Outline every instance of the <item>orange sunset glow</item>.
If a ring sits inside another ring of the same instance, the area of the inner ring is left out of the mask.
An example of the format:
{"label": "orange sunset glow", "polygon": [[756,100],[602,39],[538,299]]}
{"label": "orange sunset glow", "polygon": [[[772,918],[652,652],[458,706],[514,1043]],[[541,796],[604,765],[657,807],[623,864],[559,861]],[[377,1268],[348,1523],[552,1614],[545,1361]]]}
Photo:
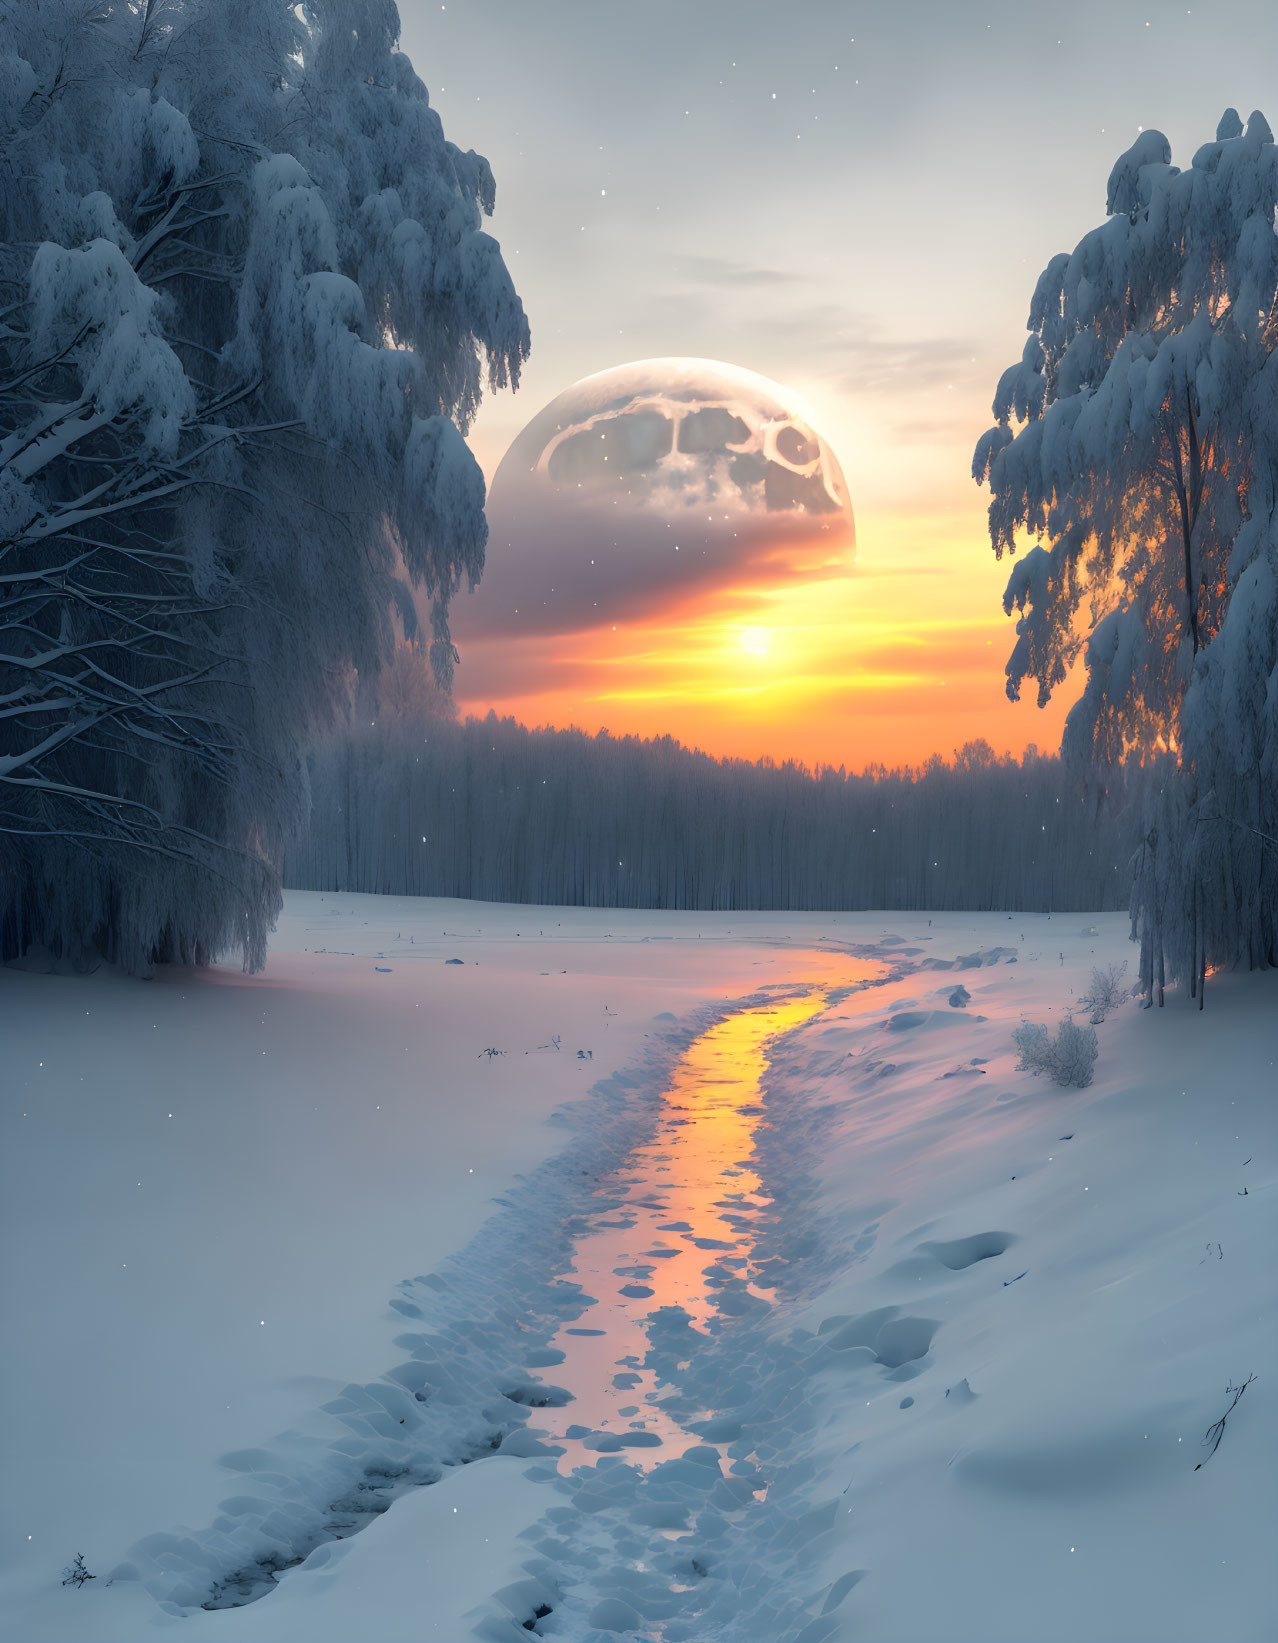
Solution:
{"label": "orange sunset glow", "polygon": [[961,513],[915,517],[860,513],[857,562],[840,576],[800,581],[756,578],[671,600],[659,610],[566,634],[554,631],[502,637],[466,636],[463,611],[458,697],[464,713],[511,715],[526,723],[649,736],[669,735],[720,756],[799,760],[808,765],[918,764],[981,736],[999,751],[1021,752],[1030,742],[1048,750],[1058,745],[1073,681],[1041,711],[1030,697],[1013,703],[1005,695],[1003,667],[1012,644],[1014,623],[1000,608],[1007,567],[995,560],[985,539],[982,498],[972,495]]}
{"label": "orange sunset glow", "polygon": [[[510,716],[530,725],[674,738],[715,755],[847,767],[917,765],[980,737],[1002,753],[1058,745],[1071,690],[1059,691],[1046,710],[1005,697],[1004,668],[1015,626],[1000,608],[1007,571],[987,545],[984,500],[966,474],[967,424],[979,426],[981,407],[967,403],[927,462],[936,490],[918,495],[918,449],[898,442],[870,416],[860,428],[776,382],[722,362],[678,358],[643,361],[590,376],[552,399],[510,444],[491,483],[489,563],[478,592],[453,606],[461,660],[455,689],[462,713]],[[861,456],[868,500],[863,506],[844,477],[843,451]],[[825,430],[841,422],[837,451]]]}

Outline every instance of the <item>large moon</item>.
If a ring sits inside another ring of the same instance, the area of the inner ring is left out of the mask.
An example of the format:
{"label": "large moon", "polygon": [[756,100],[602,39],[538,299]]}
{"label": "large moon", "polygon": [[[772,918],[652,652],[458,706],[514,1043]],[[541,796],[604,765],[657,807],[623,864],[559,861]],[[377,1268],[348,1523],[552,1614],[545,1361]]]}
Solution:
{"label": "large moon", "polygon": [[488,563],[478,591],[454,605],[459,636],[571,632],[633,619],[730,586],[767,585],[846,574],[856,549],[850,496],[839,463],[796,395],[772,380],[739,367],[711,360],[677,357],[642,360],[588,376],[555,397],[529,422],[507,451],[490,486]]}

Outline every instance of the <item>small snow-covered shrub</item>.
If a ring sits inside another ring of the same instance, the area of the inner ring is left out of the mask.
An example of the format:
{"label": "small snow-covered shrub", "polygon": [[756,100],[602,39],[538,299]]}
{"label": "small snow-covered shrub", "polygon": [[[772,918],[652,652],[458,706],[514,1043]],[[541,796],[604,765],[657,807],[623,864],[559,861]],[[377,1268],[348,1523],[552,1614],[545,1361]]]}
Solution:
{"label": "small snow-covered shrub", "polygon": [[1051,1038],[1046,1025],[1026,1023],[1014,1031],[1013,1037],[1020,1055],[1018,1070],[1048,1074],[1059,1086],[1084,1088],[1092,1082],[1093,1066],[1097,1056],[1097,1034],[1089,1027],[1082,1027],[1067,1018],[1060,1023],[1055,1040]]}
{"label": "small snow-covered shrub", "polygon": [[1026,1023],[1014,1030],[1013,1038],[1019,1053],[1017,1069],[1038,1072],[1046,1070],[1051,1055],[1051,1046],[1047,1026],[1040,1024]]}
{"label": "small snow-covered shrub", "polygon": [[1093,1025],[1104,1021],[1107,1015],[1119,1007],[1128,995],[1123,980],[1127,971],[1127,960],[1112,963],[1103,969],[1096,967],[1092,968],[1089,994],[1080,999],[1080,1003],[1090,1008],[1092,1012],[1090,1019]]}
{"label": "small snow-covered shrub", "polygon": [[1059,1024],[1052,1075],[1058,1084],[1082,1088],[1090,1085],[1093,1075],[1093,1067],[1097,1057],[1097,1034],[1089,1027],[1079,1026],[1068,1018]]}

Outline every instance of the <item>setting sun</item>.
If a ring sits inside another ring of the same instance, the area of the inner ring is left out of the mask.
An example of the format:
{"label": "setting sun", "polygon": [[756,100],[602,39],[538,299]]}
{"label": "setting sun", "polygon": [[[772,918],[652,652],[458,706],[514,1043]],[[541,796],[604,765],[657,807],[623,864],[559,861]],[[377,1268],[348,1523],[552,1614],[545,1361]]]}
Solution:
{"label": "setting sun", "polygon": [[662,357],[618,366],[581,380],[544,405],[507,449],[489,490],[488,568],[479,590],[456,601],[450,614],[461,657],[454,690],[462,713],[512,715],[527,723],[645,736],[670,735],[718,756],[790,758],[815,765],[918,764],[979,734],[1002,751],[1057,739],[1069,693],[1059,692],[1046,713],[1008,700],[999,652],[1011,650],[1013,621],[1000,609],[1008,569],[989,552],[984,500],[963,469],[927,498],[910,501],[875,469],[858,549],[850,490],[834,448],[812,424],[818,415],[847,452],[865,451],[873,433],[828,408],[809,412],[798,391],[738,366],[696,357]]}

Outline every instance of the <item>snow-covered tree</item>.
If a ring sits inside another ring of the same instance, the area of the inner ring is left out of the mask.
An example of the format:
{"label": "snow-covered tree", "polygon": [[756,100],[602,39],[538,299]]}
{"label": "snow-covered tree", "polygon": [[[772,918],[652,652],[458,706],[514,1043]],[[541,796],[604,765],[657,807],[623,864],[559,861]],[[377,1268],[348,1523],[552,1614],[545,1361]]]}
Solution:
{"label": "snow-covered tree", "polygon": [[431,611],[431,663],[443,689],[452,675],[449,599],[484,566],[483,479],[463,437],[485,385],[513,384],[528,349],[528,325],[496,244],[479,226],[495,200],[488,162],[449,143],[409,60],[397,50],[398,15],[388,0],[119,0],[0,4],[0,960],[40,947],[67,958],[102,953],[136,970],[162,958],[196,959],[237,943],[255,967],[278,905],[279,865],[302,795],[299,745],[344,697],[353,671],[374,672],[417,585]]}
{"label": "snow-covered tree", "polygon": [[1145,130],[1110,173],[1107,221],[1049,263],[1034,291],[1023,358],[1003,375],[994,400],[995,425],[977,444],[973,476],[991,485],[990,530],[995,553],[1015,552],[1020,531],[1037,539],[1012,568],[1004,608],[1021,612],[1007,673],[1010,696],[1033,679],[1042,704],[1082,655],[1087,685],[1066,722],[1065,753],[1104,769],[1129,756],[1157,762],[1131,903],[1146,992],[1177,976],[1199,994],[1209,964],[1263,966],[1278,961],[1278,309],[1278,151],[1261,113],[1246,124],[1230,109],[1186,172],[1175,168],[1162,133]]}

